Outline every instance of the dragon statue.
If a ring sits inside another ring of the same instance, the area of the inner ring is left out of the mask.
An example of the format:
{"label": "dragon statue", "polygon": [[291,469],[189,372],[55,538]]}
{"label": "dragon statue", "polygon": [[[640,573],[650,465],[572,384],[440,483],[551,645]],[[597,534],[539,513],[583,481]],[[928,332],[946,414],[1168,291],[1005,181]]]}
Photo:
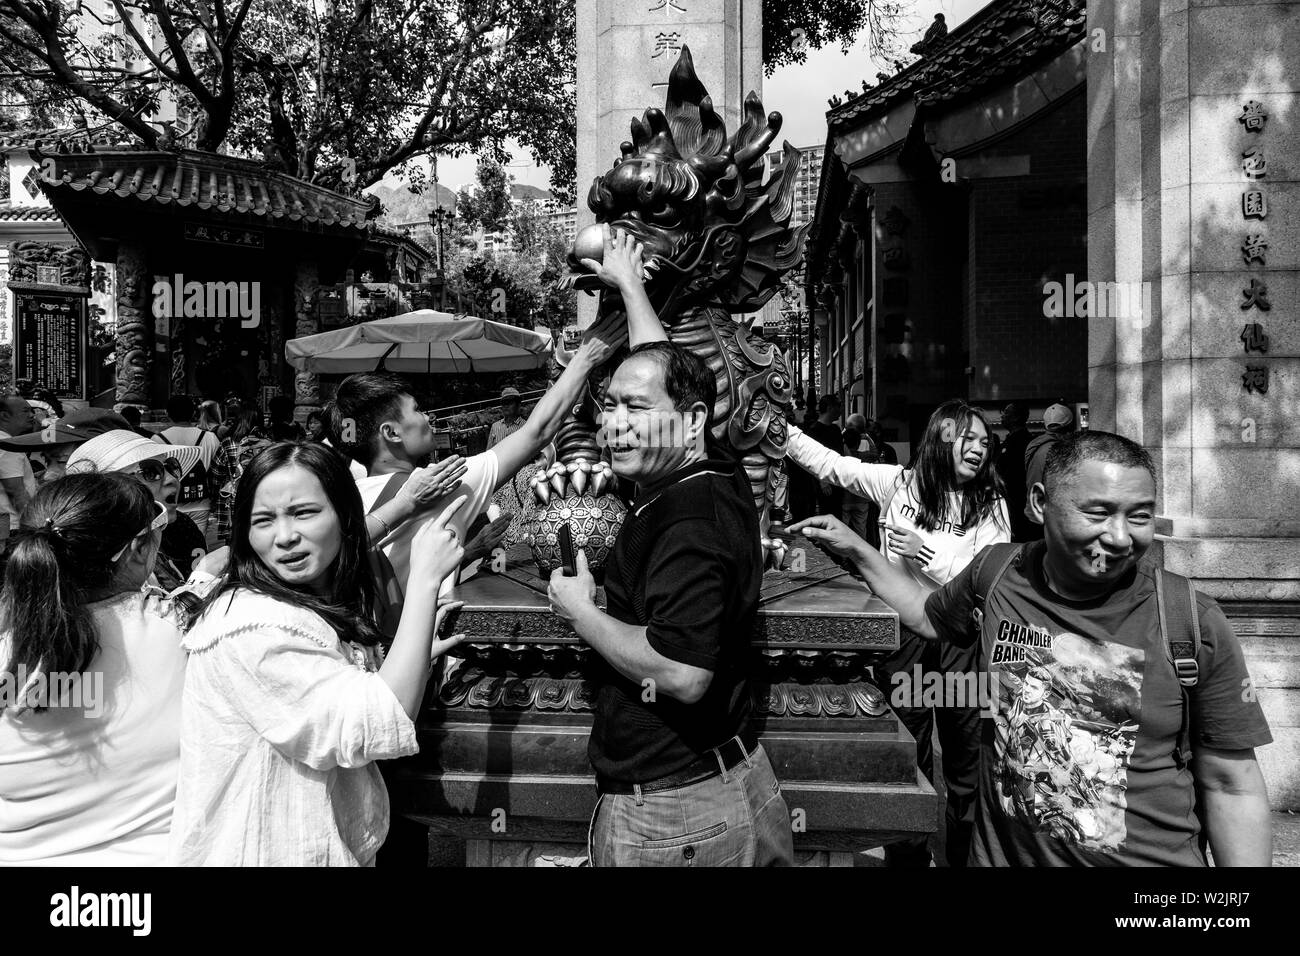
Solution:
{"label": "dragon statue", "polygon": [[[780,540],[768,538],[769,514],[786,452],[786,411],[794,386],[782,352],[753,333],[743,317],[762,308],[778,290],[784,275],[800,263],[806,226],[791,228],[800,152],[786,141],[781,164],[767,177],[764,156],[783,126],[780,113],[766,114],[756,92],[745,99],[743,124],[731,137],[696,72],[689,49],[684,46],[669,79],[665,109],[650,108],[631,124],[632,141],[622,144],[622,158],[593,184],[588,201],[598,223],[580,232],[569,258],[571,272],[562,282],[565,288],[601,292],[600,317],[624,311],[620,295],[581,265],[582,258],[602,258],[604,223],[633,235],[643,246],[648,275],[646,290],[670,340],[697,353],[717,375],[718,395],[712,421],[712,437],[743,465],[750,480],[769,566],[780,567],[786,550]],[[597,441],[597,398],[612,366],[597,375],[557,437],[557,461],[531,479],[539,506],[530,536],[537,562],[544,574],[559,564],[558,525],[569,522],[576,545],[585,549],[592,569],[601,567],[622,521],[623,505],[612,493],[615,481]]]}

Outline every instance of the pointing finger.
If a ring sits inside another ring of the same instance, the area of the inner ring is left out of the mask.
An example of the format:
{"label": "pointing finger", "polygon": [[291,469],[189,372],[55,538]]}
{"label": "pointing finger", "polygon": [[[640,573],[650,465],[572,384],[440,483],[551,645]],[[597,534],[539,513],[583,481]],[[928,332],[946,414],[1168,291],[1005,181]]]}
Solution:
{"label": "pointing finger", "polygon": [[463,495],[456,498],[433,522],[434,526],[441,529],[445,527],[449,521],[451,521],[464,505],[468,499],[468,496]]}

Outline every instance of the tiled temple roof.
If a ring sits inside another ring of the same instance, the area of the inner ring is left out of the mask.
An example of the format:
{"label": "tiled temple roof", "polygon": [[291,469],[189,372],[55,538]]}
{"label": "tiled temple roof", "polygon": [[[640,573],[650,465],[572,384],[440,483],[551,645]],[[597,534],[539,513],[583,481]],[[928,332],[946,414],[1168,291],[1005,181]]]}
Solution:
{"label": "tiled temple roof", "polygon": [[51,207],[29,206],[12,207],[5,203],[0,203],[0,222],[57,222],[61,221],[57,211]]}
{"label": "tiled temple roof", "polygon": [[60,194],[86,193],[103,196],[263,219],[267,225],[311,224],[366,231],[375,204],[365,199],[349,197],[266,167],[257,161],[192,150],[174,152],[116,149],[76,152],[53,152],[42,154],[55,160],[53,180],[43,185],[57,206]]}
{"label": "tiled temple roof", "polygon": [[1082,39],[1086,32],[1085,0],[995,0],[955,30],[926,47],[921,58],[881,84],[828,111],[828,125],[833,132],[855,127],[872,115],[878,114],[910,96],[918,106],[930,106],[962,99],[1005,78],[1023,75],[1034,62],[1056,56]]}

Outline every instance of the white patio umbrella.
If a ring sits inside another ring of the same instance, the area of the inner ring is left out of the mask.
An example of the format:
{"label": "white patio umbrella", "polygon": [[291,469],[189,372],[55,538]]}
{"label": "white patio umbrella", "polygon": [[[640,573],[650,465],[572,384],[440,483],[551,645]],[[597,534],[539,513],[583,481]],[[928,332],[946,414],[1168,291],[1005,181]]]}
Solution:
{"label": "white patio umbrella", "polygon": [[516,371],[545,367],[553,349],[550,334],[474,317],[462,316],[431,310],[421,310],[287,341],[285,358],[299,371],[345,374],[386,369],[393,372],[439,374]]}

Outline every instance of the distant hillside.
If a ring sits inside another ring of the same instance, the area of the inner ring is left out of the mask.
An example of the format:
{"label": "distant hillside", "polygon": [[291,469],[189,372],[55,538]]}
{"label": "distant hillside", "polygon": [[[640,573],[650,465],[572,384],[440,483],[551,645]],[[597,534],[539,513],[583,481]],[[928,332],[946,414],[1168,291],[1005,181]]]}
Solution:
{"label": "distant hillside", "polygon": [[[382,221],[389,224],[413,222],[429,218],[430,210],[438,206],[432,185],[423,195],[414,195],[404,187],[389,187],[382,184],[377,184],[365,190],[369,194],[377,195],[385,207]],[[553,200],[549,191],[536,187],[517,183],[511,186],[512,199],[516,202],[532,201],[542,203]],[[453,188],[439,184],[436,195],[441,197],[441,206],[453,212],[456,206],[456,193]]]}
{"label": "distant hillside", "polygon": [[433,185],[429,187],[423,195],[415,195],[403,186],[392,188],[379,183],[365,190],[369,194],[376,195],[384,205],[383,221],[390,224],[418,221],[429,218],[431,210],[439,205],[437,197],[441,197],[441,206],[453,212],[457,203],[455,191],[444,185],[438,185],[436,194]]}
{"label": "distant hillside", "polygon": [[515,183],[511,187],[512,197],[515,202],[521,202],[530,200],[541,203],[552,201],[554,197],[548,190],[537,187]]}

